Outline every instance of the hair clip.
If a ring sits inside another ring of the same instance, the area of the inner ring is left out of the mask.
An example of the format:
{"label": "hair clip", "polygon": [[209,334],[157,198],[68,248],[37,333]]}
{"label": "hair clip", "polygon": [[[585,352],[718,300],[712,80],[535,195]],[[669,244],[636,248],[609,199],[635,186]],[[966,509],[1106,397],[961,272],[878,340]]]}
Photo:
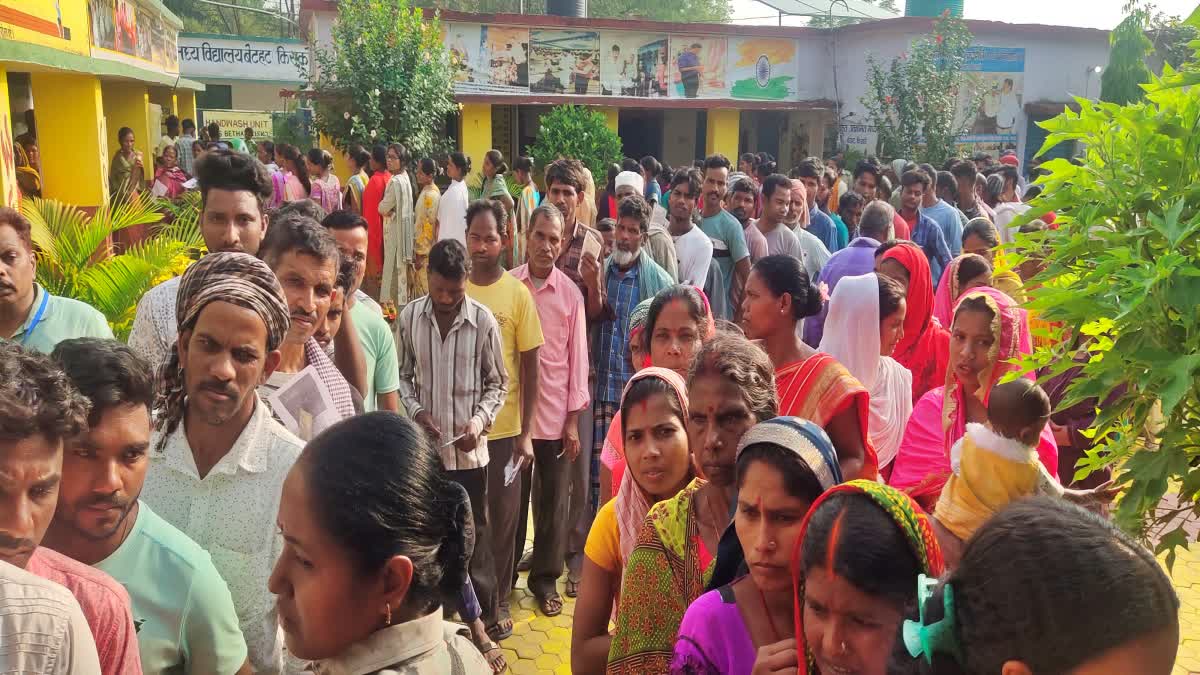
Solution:
{"label": "hair clip", "polygon": [[958,642],[953,587],[948,583],[943,585],[943,618],[932,624],[926,624],[926,604],[938,583],[937,579],[920,574],[917,584],[917,593],[920,621],[906,620],[903,625],[903,639],[908,652],[914,658],[924,655],[928,664],[932,665],[933,653],[939,653],[951,655],[959,665],[964,663],[961,647]]}

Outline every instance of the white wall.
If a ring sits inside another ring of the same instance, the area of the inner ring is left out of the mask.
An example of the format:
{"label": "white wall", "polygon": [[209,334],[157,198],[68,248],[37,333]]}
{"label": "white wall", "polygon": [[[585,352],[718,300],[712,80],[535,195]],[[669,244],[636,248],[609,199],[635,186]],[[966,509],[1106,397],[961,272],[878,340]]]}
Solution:
{"label": "white wall", "polygon": [[278,95],[282,89],[298,89],[300,86],[277,83],[258,83],[241,80],[218,80],[206,79],[204,84],[219,85],[226,85],[231,87],[232,100],[231,104],[233,110],[259,111],[274,111],[281,112],[285,111],[288,101]]}

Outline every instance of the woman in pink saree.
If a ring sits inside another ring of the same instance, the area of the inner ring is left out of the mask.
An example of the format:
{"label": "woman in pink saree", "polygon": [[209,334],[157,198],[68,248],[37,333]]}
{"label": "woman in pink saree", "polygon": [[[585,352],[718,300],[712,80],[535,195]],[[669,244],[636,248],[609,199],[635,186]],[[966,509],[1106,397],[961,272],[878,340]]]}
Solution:
{"label": "woman in pink saree", "polygon": [[[956,306],[951,332],[949,362],[945,386],[928,391],[914,407],[898,452],[889,481],[892,486],[907,492],[928,510],[932,509],[951,471],[949,450],[962,435],[968,422],[986,423],[986,405],[991,391],[1004,375],[1018,368],[1011,361],[1031,352],[1032,344],[1026,312],[1004,293],[992,288],[976,288],[963,295]],[[1051,474],[1057,478],[1057,447],[1051,430],[1048,426],[1043,430],[1038,448],[1039,458]]]}

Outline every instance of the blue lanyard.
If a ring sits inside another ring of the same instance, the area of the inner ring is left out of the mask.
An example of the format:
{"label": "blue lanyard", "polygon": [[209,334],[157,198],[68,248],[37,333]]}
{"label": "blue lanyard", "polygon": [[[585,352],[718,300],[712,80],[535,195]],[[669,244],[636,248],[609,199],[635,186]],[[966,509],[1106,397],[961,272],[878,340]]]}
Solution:
{"label": "blue lanyard", "polygon": [[44,289],[42,289],[42,298],[38,308],[32,320],[29,324],[22,337],[20,343],[24,346],[31,335],[40,322],[43,316],[48,303],[49,293]]}

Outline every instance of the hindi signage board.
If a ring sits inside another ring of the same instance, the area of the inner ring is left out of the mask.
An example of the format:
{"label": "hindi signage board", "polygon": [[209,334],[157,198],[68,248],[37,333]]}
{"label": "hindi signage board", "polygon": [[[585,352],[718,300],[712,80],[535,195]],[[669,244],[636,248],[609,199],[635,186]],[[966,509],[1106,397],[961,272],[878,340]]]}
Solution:
{"label": "hindi signage board", "polygon": [[309,63],[308,46],[301,42],[284,40],[266,40],[233,36],[219,36],[184,34],[179,36],[178,59],[182,75],[194,79],[220,79],[270,81],[281,83],[298,84],[304,81]]}

